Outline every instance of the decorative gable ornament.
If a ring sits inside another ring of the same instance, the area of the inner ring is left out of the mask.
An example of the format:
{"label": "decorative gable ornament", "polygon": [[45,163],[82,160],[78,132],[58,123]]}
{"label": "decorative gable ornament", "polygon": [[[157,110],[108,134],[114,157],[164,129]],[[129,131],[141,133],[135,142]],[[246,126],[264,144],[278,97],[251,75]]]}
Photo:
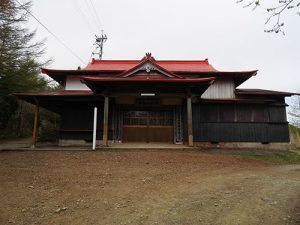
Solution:
{"label": "decorative gable ornament", "polygon": [[151,72],[151,66],[150,65],[146,65],[145,68],[146,72],[149,73]]}

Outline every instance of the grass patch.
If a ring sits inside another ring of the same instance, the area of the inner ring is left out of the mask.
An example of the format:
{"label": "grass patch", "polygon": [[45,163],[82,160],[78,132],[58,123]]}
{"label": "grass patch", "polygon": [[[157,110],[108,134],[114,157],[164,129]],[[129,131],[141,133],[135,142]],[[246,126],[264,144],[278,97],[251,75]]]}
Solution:
{"label": "grass patch", "polygon": [[291,149],[293,149],[300,150],[300,128],[298,127],[292,126],[294,125],[289,125],[289,129],[291,145]]}
{"label": "grass patch", "polygon": [[279,152],[268,152],[262,151],[264,152],[250,151],[244,151],[234,152],[233,155],[235,155],[251,159],[268,161],[270,162],[279,163],[296,164],[300,164],[300,151],[296,150],[289,150],[291,151]]}

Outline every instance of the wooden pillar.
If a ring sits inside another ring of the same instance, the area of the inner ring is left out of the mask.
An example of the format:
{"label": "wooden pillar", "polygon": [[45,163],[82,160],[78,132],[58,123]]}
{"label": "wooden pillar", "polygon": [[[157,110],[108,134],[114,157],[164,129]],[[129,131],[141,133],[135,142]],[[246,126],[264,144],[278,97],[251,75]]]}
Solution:
{"label": "wooden pillar", "polygon": [[33,130],[32,143],[32,148],[35,148],[36,147],[37,139],[38,128],[39,112],[39,104],[37,100],[36,101],[36,105],[35,109],[34,122]]}
{"label": "wooden pillar", "polygon": [[187,117],[188,133],[188,144],[189,146],[193,146],[193,135],[192,118],[192,103],[190,95],[187,99]]}
{"label": "wooden pillar", "polygon": [[108,144],[108,120],[109,104],[109,97],[105,96],[104,99],[104,110],[103,127],[103,145],[107,146]]}

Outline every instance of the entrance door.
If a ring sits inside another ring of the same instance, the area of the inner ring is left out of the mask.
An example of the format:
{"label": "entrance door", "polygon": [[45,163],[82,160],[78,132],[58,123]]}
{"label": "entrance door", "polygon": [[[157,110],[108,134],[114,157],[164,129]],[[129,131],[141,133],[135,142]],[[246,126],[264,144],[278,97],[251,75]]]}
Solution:
{"label": "entrance door", "polygon": [[123,136],[122,140],[125,142],[166,142],[173,143],[174,139],[173,111],[165,110],[161,111],[125,111],[123,119]]}

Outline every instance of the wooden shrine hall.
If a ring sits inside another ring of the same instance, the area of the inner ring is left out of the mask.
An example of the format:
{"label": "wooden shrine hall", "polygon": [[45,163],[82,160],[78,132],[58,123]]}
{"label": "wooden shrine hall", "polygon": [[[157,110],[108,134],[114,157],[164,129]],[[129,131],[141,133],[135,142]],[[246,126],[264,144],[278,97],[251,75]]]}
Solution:
{"label": "wooden shrine hall", "polygon": [[255,143],[264,144],[289,142],[288,121],[287,123],[285,98],[294,94],[292,93],[255,89],[239,89],[238,86],[257,74],[257,70],[249,71],[217,71],[207,60],[157,60],[149,52],[140,60],[93,60],[84,69],[70,70],[59,70],[42,68],[42,73],[46,74],[63,86],[64,90],[56,92],[30,93],[13,93],[19,98],[36,105],[36,112],[33,135],[33,144],[36,144],[37,137],[39,106],[61,115],[61,124],[59,134],[59,145],[65,145],[92,144],[94,149],[97,144],[106,146],[114,142],[122,143],[127,142],[162,143],[186,144],[190,146],[201,146],[201,144],[232,143]]}

